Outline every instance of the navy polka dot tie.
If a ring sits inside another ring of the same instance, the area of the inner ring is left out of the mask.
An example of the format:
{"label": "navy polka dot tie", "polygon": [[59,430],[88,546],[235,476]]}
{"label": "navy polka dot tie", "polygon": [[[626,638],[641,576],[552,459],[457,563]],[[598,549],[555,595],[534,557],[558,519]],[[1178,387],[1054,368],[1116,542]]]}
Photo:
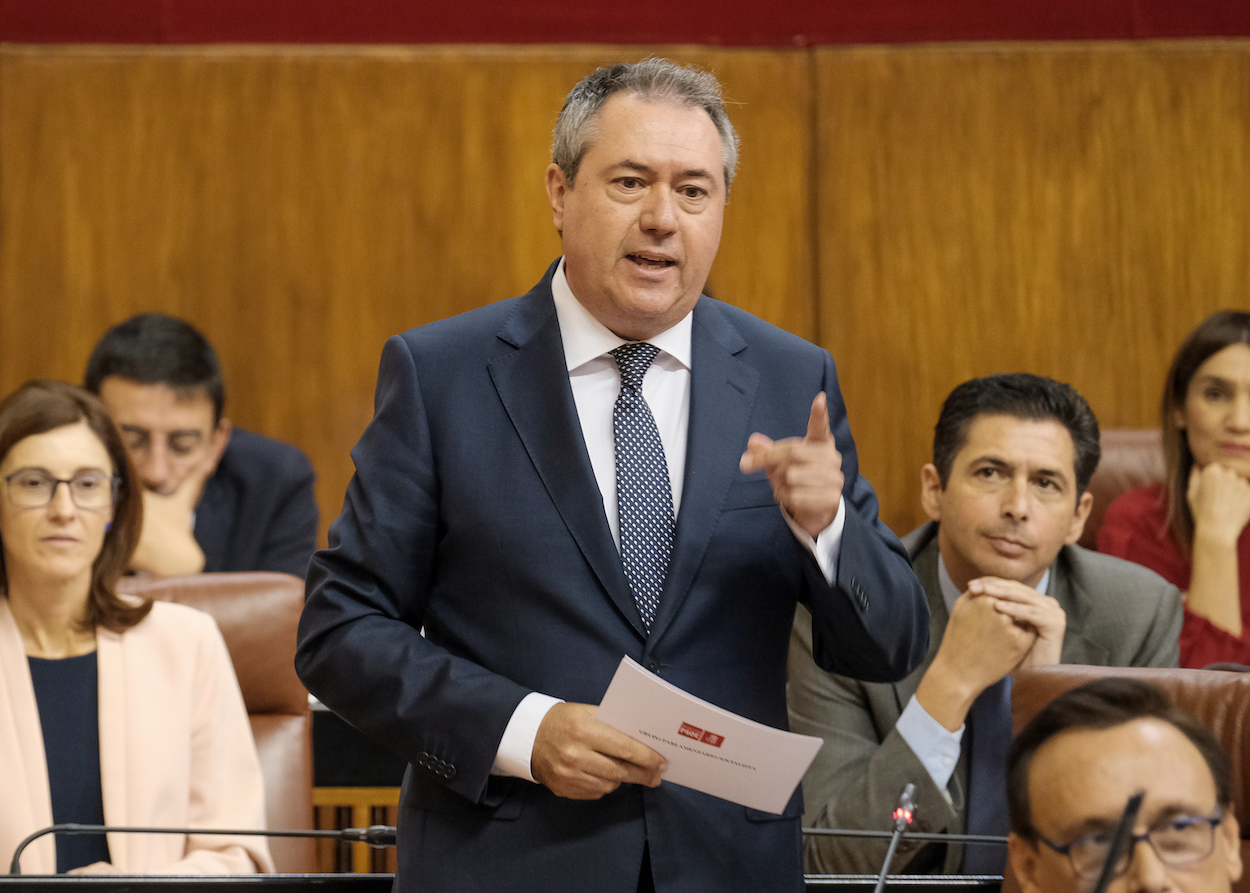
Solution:
{"label": "navy polka dot tie", "polygon": [[673,533],[672,493],[664,451],[654,418],[642,394],[643,377],[660,349],[644,342],[630,342],[611,351],[620,371],[621,387],[613,412],[620,547],[624,569],[645,627],[649,631],[657,610],[670,557]]}

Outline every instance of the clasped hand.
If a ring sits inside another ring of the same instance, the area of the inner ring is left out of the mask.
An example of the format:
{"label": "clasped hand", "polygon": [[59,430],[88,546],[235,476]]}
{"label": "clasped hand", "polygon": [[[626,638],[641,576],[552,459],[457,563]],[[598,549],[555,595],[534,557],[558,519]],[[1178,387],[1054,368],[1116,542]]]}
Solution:
{"label": "clasped hand", "polygon": [[954,603],[938,652],[917,688],[916,697],[926,712],[947,729],[954,731],[962,726],[974,701],[983,691],[1020,667],[1059,663],[1067,616],[1056,600],[1018,582],[994,577],[983,577],[970,582],[967,591]]}
{"label": "clasped hand", "polygon": [[1011,670],[1021,667],[1059,664],[1066,625],[1066,615],[1057,600],[1019,582],[995,577],[983,577],[969,582],[968,597],[987,597],[995,611],[1011,620],[1019,633],[1023,633],[1026,640],[1030,640],[1026,650]]}

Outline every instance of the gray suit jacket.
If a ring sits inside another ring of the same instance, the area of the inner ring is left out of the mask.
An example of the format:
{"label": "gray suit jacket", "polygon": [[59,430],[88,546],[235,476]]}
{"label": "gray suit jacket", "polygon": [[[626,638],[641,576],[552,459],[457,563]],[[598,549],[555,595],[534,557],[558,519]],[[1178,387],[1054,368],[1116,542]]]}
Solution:
{"label": "gray suit jacket", "polygon": [[[959,763],[947,787],[948,800],[894,726],[936,654],[949,616],[938,582],[937,524],[930,522],[904,538],[914,568],[926,592],[930,609],[930,648],[923,664],[901,682],[890,684],[863,683],[820,670],[811,659],[810,619],[800,606],[790,642],[788,695],[791,727],[794,732],[823,737],[825,743],[804,779],[805,827],[890,830],[890,814],[905,783],[917,784],[917,831],[962,833],[965,829],[965,796],[968,780],[967,747],[962,748]],[[1075,546],[1064,546],[1052,567],[1047,593],[1058,600],[1068,616],[1061,659],[1064,664],[1163,667],[1176,666],[1182,613],[1179,589],[1143,567]],[[887,848],[885,840],[808,836],[805,840],[806,870],[819,873],[879,872]],[[902,842],[891,870],[912,873],[956,873],[962,857],[961,846]]]}

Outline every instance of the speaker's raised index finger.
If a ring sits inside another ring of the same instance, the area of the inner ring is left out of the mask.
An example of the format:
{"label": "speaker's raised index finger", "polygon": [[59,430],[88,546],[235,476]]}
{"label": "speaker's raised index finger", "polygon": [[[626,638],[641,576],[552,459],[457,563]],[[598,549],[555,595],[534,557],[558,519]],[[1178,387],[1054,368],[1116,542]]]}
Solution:
{"label": "speaker's raised index finger", "polygon": [[807,428],[806,439],[812,441],[832,440],[833,436],[830,427],[826,393],[822,391],[813,400]]}

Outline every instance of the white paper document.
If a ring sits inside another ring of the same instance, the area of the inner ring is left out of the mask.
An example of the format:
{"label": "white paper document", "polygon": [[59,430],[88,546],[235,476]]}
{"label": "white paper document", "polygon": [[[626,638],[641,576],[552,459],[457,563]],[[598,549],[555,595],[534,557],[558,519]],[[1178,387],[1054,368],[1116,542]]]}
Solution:
{"label": "white paper document", "polygon": [[598,719],[656,750],[669,761],[663,782],[683,785],[748,807],[780,815],[822,744],[822,739],[785,732],[739,716],[693,696],[654,675],[626,655],[621,662],[597,711]]}

